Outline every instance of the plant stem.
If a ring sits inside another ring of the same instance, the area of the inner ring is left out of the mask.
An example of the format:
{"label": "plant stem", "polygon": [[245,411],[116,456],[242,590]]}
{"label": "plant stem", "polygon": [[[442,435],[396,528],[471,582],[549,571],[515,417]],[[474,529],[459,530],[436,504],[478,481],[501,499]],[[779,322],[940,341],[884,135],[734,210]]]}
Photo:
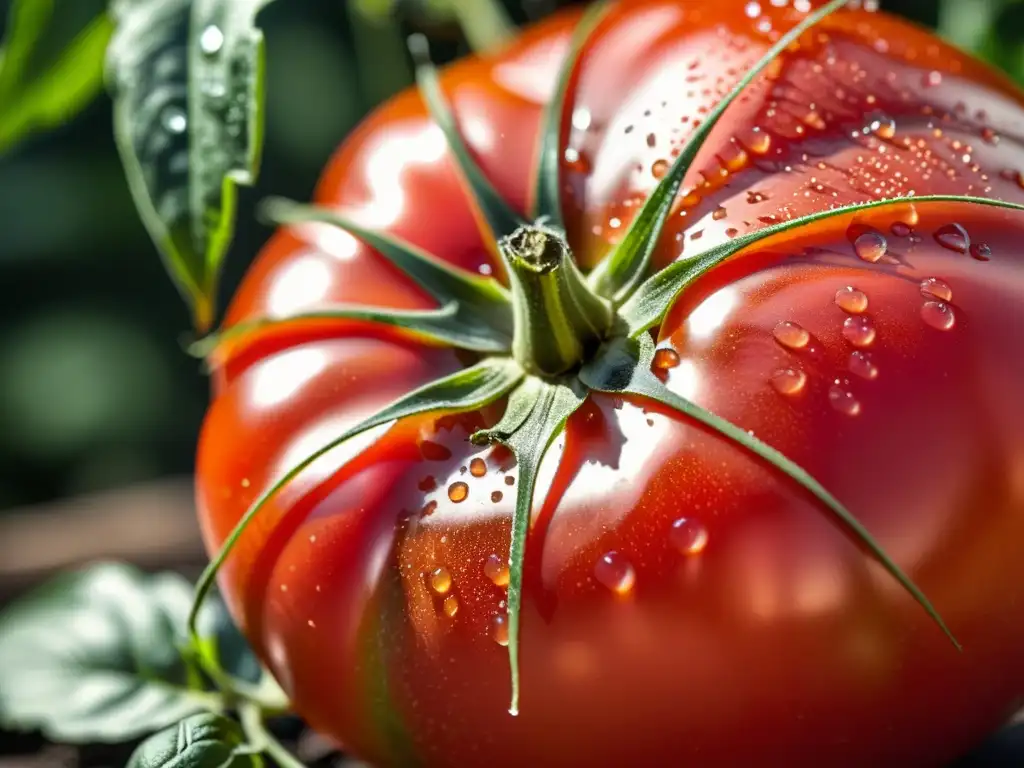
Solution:
{"label": "plant stem", "polygon": [[303,763],[290,753],[268,730],[263,720],[263,715],[258,706],[245,702],[239,709],[239,716],[243,730],[252,748],[270,756],[280,768],[306,768]]}
{"label": "plant stem", "polygon": [[508,267],[513,297],[514,321],[513,355],[528,373],[543,376],[557,376],[579,365],[603,340],[612,324],[613,316],[610,304],[589,289],[574,262],[567,244],[559,233],[533,226],[524,226],[500,242],[499,246]]}
{"label": "plant stem", "polygon": [[498,0],[449,0],[448,5],[451,12],[456,18],[471,48],[478,53],[490,52],[508,42],[516,33],[516,27]]}

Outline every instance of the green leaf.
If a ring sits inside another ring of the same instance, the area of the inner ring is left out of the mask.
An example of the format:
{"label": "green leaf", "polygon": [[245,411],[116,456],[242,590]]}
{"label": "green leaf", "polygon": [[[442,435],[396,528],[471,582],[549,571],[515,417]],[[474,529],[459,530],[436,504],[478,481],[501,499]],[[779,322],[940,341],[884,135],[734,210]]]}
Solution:
{"label": "green leaf", "polygon": [[431,412],[461,412],[479,409],[505,395],[523,378],[523,372],[513,360],[505,358],[489,358],[473,366],[427,384],[400,398],[308,455],[285,473],[252,504],[223,543],[221,549],[204,571],[197,583],[194,600],[188,623],[190,633],[195,633],[198,614],[219,570],[250,523],[276,494],[315,461],[343,443],[373,428],[400,419]]}
{"label": "green leaf", "polygon": [[805,470],[777,450],[735,425],[671,391],[650,371],[655,349],[650,335],[644,334],[638,339],[619,339],[606,345],[596,359],[583,367],[579,379],[590,388],[598,391],[639,396],[654,400],[696,421],[742,448],[759,457],[818,499],[855,538],[860,545],[866,548],[925,610],[959,651],[959,644],[927,597],[886,553],[866,529],[846,507]]}
{"label": "green leaf", "polygon": [[73,117],[92,101],[102,88],[104,55],[113,29],[111,21],[99,4],[78,0],[70,7],[65,3],[59,13],[55,13],[55,0],[14,0],[10,7],[6,37],[0,50],[0,155],[31,132],[56,127]]}
{"label": "green leaf", "polygon": [[562,130],[570,87],[584,47],[611,6],[602,0],[589,7],[579,21],[571,39],[568,52],[559,73],[554,95],[545,107],[542,117],[537,162],[533,186],[533,197],[529,215],[536,221],[543,221],[549,226],[565,233],[565,223],[561,205],[562,183],[561,171],[562,161]]}
{"label": "green leaf", "polygon": [[499,239],[512,234],[525,223],[511,208],[487,178],[471,154],[462,137],[450,106],[443,92],[436,69],[430,60],[429,47],[426,37],[421,34],[415,34],[409,38],[409,46],[416,68],[416,78],[423,98],[431,115],[444,134],[447,144],[467,186],[472,201],[486,222],[492,239]]}
{"label": "green leaf", "polygon": [[206,331],[214,320],[218,276],[233,234],[237,184],[251,185],[256,177],[263,135],[263,35],[255,26],[255,15],[270,0],[114,0],[110,9],[117,26],[107,57],[107,78],[114,100],[115,136],[137,208],[170,273],[191,308],[197,330]]}
{"label": "green leaf", "polygon": [[506,415],[490,432],[492,439],[505,445],[516,456],[518,471],[517,497],[512,519],[512,531],[509,557],[508,616],[508,649],[512,690],[509,712],[513,715],[519,714],[520,676],[518,653],[525,549],[537,476],[543,458],[553,441],[564,428],[569,418],[586,400],[587,394],[575,378],[552,383],[530,377],[511,394]]}
{"label": "green leaf", "polygon": [[718,104],[688,139],[681,152],[634,219],[624,238],[590,275],[590,284],[599,294],[611,297],[618,303],[624,301],[646,275],[651,259],[685,176],[720,118],[753,81],[795,41],[806,31],[847,4],[850,0],[832,0],[819,9],[808,15],[777,41]]}
{"label": "green leaf", "polygon": [[938,202],[949,202],[981,205],[1019,211],[1024,211],[1024,206],[1003,201],[964,196],[935,195],[891,199],[855,204],[819,212],[772,225],[713,247],[698,255],[671,264],[645,281],[620,309],[620,315],[629,329],[629,335],[635,338],[660,322],[686,287],[706,272],[745,248],[781,233],[834,217],[895,205],[925,205]]}
{"label": "green leaf", "polygon": [[347,232],[370,246],[416,283],[442,306],[455,303],[459,321],[474,328],[465,329],[466,334],[487,336],[492,343],[502,343],[501,350],[509,348],[513,332],[513,311],[508,291],[492,278],[485,278],[448,265],[440,259],[396,237],[364,228],[335,211],[315,206],[303,205],[279,198],[271,198],[264,202],[261,212],[265,217],[278,224],[301,224],[315,222],[333,225]]}
{"label": "green leaf", "polygon": [[[164,727],[190,714],[219,706],[219,697],[203,690],[204,681],[179,652],[186,639],[185,628],[191,602],[192,586],[180,576],[169,574],[150,576],[122,564],[101,564],[80,572],[66,573],[16,602],[0,616],[0,722],[24,729],[41,729],[49,739],[66,742],[121,742]],[[205,631],[210,625],[210,605],[201,620]]]}
{"label": "green leaf", "polygon": [[366,321],[404,330],[429,342],[484,353],[501,353],[509,351],[510,344],[508,340],[490,331],[488,327],[466,322],[464,318],[460,318],[457,303],[451,303],[437,310],[414,311],[348,305],[317,312],[303,313],[279,319],[263,318],[234,325],[219,333],[205,338],[188,348],[191,355],[205,358],[224,343],[244,341],[247,337],[269,329],[284,327],[303,321],[333,321],[337,322]]}
{"label": "green leaf", "polygon": [[205,713],[189,717],[147,739],[132,753],[126,768],[261,768],[263,764],[261,757],[247,750],[242,730],[237,722],[220,715]]}

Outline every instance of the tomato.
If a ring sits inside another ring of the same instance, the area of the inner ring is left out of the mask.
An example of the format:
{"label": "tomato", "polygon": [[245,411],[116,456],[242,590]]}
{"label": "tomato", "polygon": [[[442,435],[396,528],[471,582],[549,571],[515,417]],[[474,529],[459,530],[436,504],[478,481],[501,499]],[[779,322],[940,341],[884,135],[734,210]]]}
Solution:
{"label": "tomato", "polygon": [[[1024,557],[1024,355],[1023,212],[962,201],[904,202],[825,218],[755,243],[689,285],[657,329],[656,372],[669,389],[746,430],[805,468],[846,505],[933,603],[962,646],[959,652],[900,584],[804,489],[740,446],[667,407],[640,397],[591,393],[541,463],[523,569],[521,714],[508,715],[507,558],[519,471],[508,449],[471,445],[467,436],[501,416],[501,404],[465,414],[431,413],[383,426],[328,452],[277,493],[245,531],[219,575],[233,615],[309,724],[377,765],[483,766],[570,765],[943,766],[1009,717],[1024,692]],[[1003,77],[910,24],[880,12],[846,10],[829,17],[783,54],[724,114],[691,167],[654,258],[657,267],[793,217],[895,196],[965,195],[1024,203],[1023,96]],[[646,0],[615,5],[583,48],[561,137],[568,240],[581,266],[589,269],[618,240],[680,146],[739,78],[811,4],[728,0]],[[469,364],[470,356],[367,323],[304,321],[272,327],[219,363],[198,453],[198,503],[206,544],[214,553],[251,504],[297,461],[401,395]],[[416,91],[384,104],[341,145],[314,196],[368,228],[399,235],[465,271],[501,275],[444,141]],[[466,141],[482,170],[516,211],[528,205],[540,121],[579,15],[569,11],[531,27],[497,56],[459,61],[441,77]],[[338,303],[428,309],[432,299],[369,246],[334,227],[306,225],[279,229],[261,253],[228,310],[227,327],[260,317],[287,317]]]}

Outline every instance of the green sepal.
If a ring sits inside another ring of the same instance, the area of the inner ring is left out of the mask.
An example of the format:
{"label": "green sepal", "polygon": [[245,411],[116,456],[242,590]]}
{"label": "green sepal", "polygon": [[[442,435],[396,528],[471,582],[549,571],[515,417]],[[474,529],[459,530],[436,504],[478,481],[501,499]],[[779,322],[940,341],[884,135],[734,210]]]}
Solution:
{"label": "green sepal", "polygon": [[223,344],[243,340],[259,332],[284,327],[304,321],[335,321],[341,323],[352,321],[363,321],[387,326],[405,331],[428,342],[483,353],[508,353],[511,341],[486,326],[468,323],[459,316],[458,303],[452,302],[436,310],[418,311],[348,305],[315,312],[302,313],[284,318],[262,318],[233,325],[222,331],[197,341],[189,347],[189,354],[202,358],[207,357]]}
{"label": "green sepal", "polygon": [[609,4],[603,1],[594,4],[587,9],[576,26],[571,39],[568,52],[560,70],[554,95],[545,107],[542,116],[536,167],[532,190],[532,199],[529,208],[531,218],[536,222],[541,222],[564,233],[565,225],[561,203],[562,161],[561,139],[570,86],[583,50],[609,9]]}
{"label": "green sepal", "polygon": [[582,368],[579,380],[595,391],[638,396],[656,401],[694,420],[765,461],[777,470],[790,478],[824,505],[855,538],[858,543],[867,549],[924,609],[959,651],[960,645],[926,596],[888,555],[867,530],[846,507],[805,470],[780,452],[737,426],[671,391],[650,371],[656,346],[648,334],[643,334],[637,339],[617,339],[607,344],[595,359]]}
{"label": "green sepal", "polygon": [[452,155],[469,190],[471,199],[491,230],[489,242],[510,235],[526,222],[512,209],[487,178],[471,154],[460,132],[449,104],[443,92],[435,66],[431,63],[427,38],[420,33],[409,37],[409,49],[415,65],[416,77],[420,92],[432,117],[444,134],[448,148]]}
{"label": "green sepal", "polygon": [[264,760],[248,746],[243,731],[236,721],[218,714],[202,713],[184,719],[172,726],[150,737],[137,747],[130,757],[126,768],[262,768]]}
{"label": "green sepal", "polygon": [[808,215],[772,225],[713,247],[694,257],[672,263],[643,283],[618,311],[626,324],[630,336],[637,337],[660,322],[686,287],[715,266],[748,247],[778,234],[831,218],[894,205],[924,205],[937,202],[969,203],[1024,212],[1024,205],[989,199],[964,196],[937,195],[892,199],[854,204]]}
{"label": "green sepal", "polygon": [[502,417],[493,427],[477,431],[470,436],[470,442],[480,447],[507,440],[524,423],[531,413],[543,387],[543,380],[533,376],[529,376],[510,394],[505,411]]}
{"label": "green sepal", "polygon": [[586,401],[587,393],[575,377],[567,377],[563,381],[551,382],[530,378],[511,394],[508,414],[491,431],[492,439],[506,446],[516,457],[518,472],[517,496],[512,518],[512,529],[509,555],[508,616],[508,648],[511,682],[510,714],[517,715],[519,710],[520,676],[518,652],[525,550],[538,471],[545,454],[570,417]]}
{"label": "green sepal", "polygon": [[196,620],[205,598],[212,587],[219,570],[248,526],[274,496],[317,460],[345,442],[371,429],[400,419],[436,411],[461,412],[479,409],[504,396],[523,378],[523,371],[513,360],[506,358],[488,358],[473,366],[429,383],[398,399],[309,454],[287,471],[263,493],[248,509],[222,544],[221,549],[204,570],[197,582],[194,599],[188,622],[190,636],[196,641]]}
{"label": "green sepal", "polygon": [[460,322],[477,327],[484,326],[488,329],[475,331],[482,334],[492,330],[494,336],[510,341],[513,333],[513,312],[509,292],[493,278],[475,275],[448,265],[440,259],[397,237],[365,228],[337,212],[323,207],[301,204],[281,198],[270,198],[261,205],[261,215],[274,223],[294,225],[316,222],[336,226],[370,246],[418,285],[441,305],[456,303]]}
{"label": "green sepal", "polygon": [[849,0],[834,0],[806,17],[778,40],[717,105],[690,137],[666,174],[658,184],[634,219],[623,239],[589,276],[590,284],[595,291],[620,303],[626,299],[647,274],[652,256],[659,242],[661,234],[686,175],[716,124],[728,109],[745,91],[750,84],[795,41],[805,32],[829,15],[846,5]]}

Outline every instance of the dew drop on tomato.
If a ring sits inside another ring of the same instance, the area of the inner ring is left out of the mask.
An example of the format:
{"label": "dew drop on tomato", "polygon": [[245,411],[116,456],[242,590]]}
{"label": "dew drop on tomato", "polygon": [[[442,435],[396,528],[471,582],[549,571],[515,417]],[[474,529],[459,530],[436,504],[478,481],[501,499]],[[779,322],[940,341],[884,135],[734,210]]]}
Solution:
{"label": "dew drop on tomato", "polygon": [[947,331],[952,329],[955,325],[956,320],[954,311],[950,305],[942,301],[928,301],[921,307],[921,317],[926,324],[938,330]]}
{"label": "dew drop on tomato", "polygon": [[483,477],[486,473],[486,464],[484,460],[480,458],[473,458],[469,465],[469,470],[472,476],[477,477]]}
{"label": "dew drop on tomato", "polygon": [[497,503],[501,501],[503,497],[502,491],[493,491],[490,496],[490,498],[493,503]]}
{"label": "dew drop on tomato", "polygon": [[848,368],[850,372],[866,380],[873,380],[877,378],[879,371],[877,366],[872,360],[868,354],[860,350],[857,350],[851,353],[848,364]]}
{"label": "dew drop on tomato", "polygon": [[801,392],[805,387],[807,380],[807,376],[805,372],[798,368],[786,368],[778,371],[772,376],[771,381],[772,386],[781,394],[786,395],[795,395]]}
{"label": "dew drop on tomato", "polygon": [[967,253],[970,247],[970,239],[968,234],[964,227],[958,223],[952,223],[941,227],[934,233],[934,238],[939,245],[949,250],[960,253]]}
{"label": "dew drop on tomato", "polygon": [[505,559],[496,554],[491,554],[485,562],[483,568],[485,576],[493,582],[496,586],[503,587],[509,585],[510,575],[509,568]]}
{"label": "dew drop on tomato", "polygon": [[720,206],[713,212],[712,216],[713,220],[720,220],[724,219],[728,215],[728,211],[724,206]]}
{"label": "dew drop on tomato", "polygon": [[621,595],[628,594],[634,586],[636,577],[634,568],[628,560],[618,552],[612,551],[602,556],[598,561],[595,567],[594,574],[597,581],[610,590]]}
{"label": "dew drop on tomato", "polygon": [[515,484],[515,479],[514,477],[510,475],[506,475],[504,481],[506,485],[511,486]]}
{"label": "dew drop on tomato", "polygon": [[949,285],[942,281],[933,277],[929,277],[922,281],[919,286],[920,292],[926,299],[948,302],[952,300],[953,294]]}
{"label": "dew drop on tomato", "polygon": [[851,314],[860,314],[866,311],[868,307],[868,298],[866,294],[852,286],[847,286],[838,290],[835,296],[835,302],[838,307],[844,311]]}
{"label": "dew drop on tomato", "polygon": [[460,608],[458,600],[454,595],[449,595],[443,602],[442,607],[445,614],[450,617],[454,617]]}
{"label": "dew drop on tomato", "polygon": [[977,243],[970,246],[970,255],[975,259],[979,261],[990,261],[992,254],[992,250],[987,244],[981,243]]}
{"label": "dew drop on tomato", "polygon": [[871,345],[875,341],[877,333],[873,323],[869,318],[861,316],[851,317],[846,319],[843,325],[843,336],[852,345],[858,347],[866,347]]}
{"label": "dew drop on tomato", "polygon": [[790,321],[783,321],[775,326],[773,333],[774,337],[780,345],[787,348],[796,350],[805,348],[810,341],[810,333],[800,325]]}
{"label": "dew drop on tomato", "polygon": [[912,232],[912,228],[907,224],[903,222],[896,222],[891,225],[890,231],[897,237],[908,237]]}
{"label": "dew drop on tomato", "polygon": [[847,382],[836,381],[829,389],[829,402],[833,409],[842,414],[849,416],[857,416],[861,410],[861,404],[849,389]]}
{"label": "dew drop on tomato", "polygon": [[653,163],[651,172],[654,178],[660,180],[667,174],[669,167],[668,161],[664,159],[659,159]]}
{"label": "dew drop on tomato", "polygon": [[496,614],[493,618],[491,624],[491,635],[493,639],[498,645],[507,646],[509,642],[508,624],[507,617],[502,614]]}
{"label": "dew drop on tomato", "polygon": [[709,535],[705,526],[698,521],[685,517],[677,519],[672,525],[669,534],[670,544],[680,553],[684,555],[697,555],[704,551],[709,539]]}
{"label": "dew drop on tomato", "polygon": [[679,354],[674,350],[670,348],[660,348],[655,353],[653,361],[653,367],[662,370],[666,370],[678,367],[681,361]]}
{"label": "dew drop on tomato", "polygon": [[429,583],[432,590],[441,596],[448,593],[452,585],[452,577],[450,572],[445,566],[441,566],[434,569],[429,575]]}
{"label": "dew drop on tomato", "polygon": [[451,484],[448,489],[448,496],[451,501],[455,503],[462,503],[468,496],[468,485],[464,482],[459,481]]}
{"label": "dew drop on tomato", "polygon": [[870,263],[876,263],[886,255],[888,246],[885,237],[878,233],[874,232],[865,232],[857,237],[853,243],[855,252],[860,259]]}

